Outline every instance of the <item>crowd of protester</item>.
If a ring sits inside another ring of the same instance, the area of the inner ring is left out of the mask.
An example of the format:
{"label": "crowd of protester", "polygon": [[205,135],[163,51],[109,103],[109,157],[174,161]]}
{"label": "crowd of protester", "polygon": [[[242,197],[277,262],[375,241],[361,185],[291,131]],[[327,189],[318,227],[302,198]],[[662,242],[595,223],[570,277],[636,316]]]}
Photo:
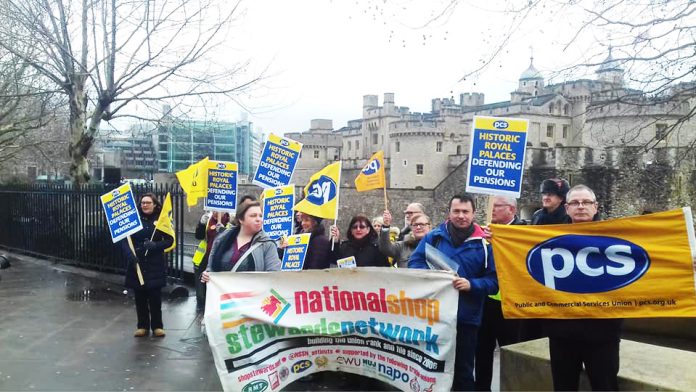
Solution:
{"label": "crowd of protester", "polygon": [[[449,199],[446,220],[435,225],[421,203],[409,203],[404,211],[405,219],[403,228],[395,227],[391,211],[386,210],[373,219],[361,214],[353,215],[343,231],[336,225],[328,226],[321,218],[295,211],[295,234],[309,233],[310,237],[303,270],[336,268],[340,259],[352,258],[356,267],[375,267],[428,269],[433,268],[426,256],[426,244],[433,246],[452,259],[456,265],[453,287],[459,294],[453,390],[491,390],[494,352],[496,347],[549,336],[552,374],[555,390],[577,390],[579,374],[584,364],[593,390],[617,389],[618,355],[621,320],[506,320],[502,314],[498,284],[488,228],[475,222],[476,202],[470,194],[456,194]],[[264,233],[261,205],[252,196],[241,199],[235,215],[204,213],[196,230],[196,238],[201,240],[193,260],[197,286],[197,309],[202,314],[205,302],[205,284],[210,278],[209,272],[279,271],[287,239],[273,241]],[[582,185],[571,188],[566,180],[553,178],[543,181],[540,189],[542,208],[536,211],[528,223],[520,219],[515,198],[493,197],[490,223],[517,225],[572,224],[598,219],[596,198],[592,190]],[[129,260],[126,284],[135,289],[138,320],[135,336],[146,336],[151,328],[155,336],[164,336],[161,316],[159,291],[164,284],[164,265],[162,252],[171,242],[171,237],[162,235],[151,238],[153,228],[148,223],[157,219],[159,202],[149,193],[141,198],[141,215],[146,229],[133,236],[139,258],[149,249],[148,265],[161,265],[161,269],[149,267],[143,271],[146,283],[144,287],[136,284],[133,263]],[[599,330],[603,333],[588,333]]]}

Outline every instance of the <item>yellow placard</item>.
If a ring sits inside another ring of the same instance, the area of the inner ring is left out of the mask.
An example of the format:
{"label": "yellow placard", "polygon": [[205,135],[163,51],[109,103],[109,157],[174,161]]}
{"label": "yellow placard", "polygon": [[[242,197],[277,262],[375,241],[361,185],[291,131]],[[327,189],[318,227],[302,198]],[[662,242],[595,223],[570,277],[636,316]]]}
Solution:
{"label": "yellow placard", "polygon": [[269,142],[276,144],[296,152],[300,152],[302,148],[302,143],[296,141],[291,139],[276,135],[271,133],[268,138]]}
{"label": "yellow placard", "polygon": [[561,319],[584,318],[696,317],[696,292],[694,284],[694,236],[690,208],[685,208],[647,215],[615,219],[610,221],[560,225],[532,226],[491,225],[493,250],[501,293],[504,317],[509,318],[556,318]]}
{"label": "yellow placard", "polygon": [[[529,122],[527,119],[509,118],[493,117],[475,116],[474,128],[478,129],[493,130],[501,130],[513,132],[527,132]],[[500,125],[505,122],[504,126]]]}

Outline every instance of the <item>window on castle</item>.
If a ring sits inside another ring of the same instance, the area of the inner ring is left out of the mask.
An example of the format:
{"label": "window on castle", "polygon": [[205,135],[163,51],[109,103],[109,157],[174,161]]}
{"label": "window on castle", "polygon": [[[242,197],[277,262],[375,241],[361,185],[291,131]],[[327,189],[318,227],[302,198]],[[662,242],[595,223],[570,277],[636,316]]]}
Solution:
{"label": "window on castle", "polygon": [[400,152],[400,142],[398,141],[396,142],[395,143],[395,152],[398,152],[396,153]]}
{"label": "window on castle", "polygon": [[563,125],[562,130],[562,136],[564,139],[568,137],[569,129],[569,125]]}
{"label": "window on castle", "polygon": [[456,153],[457,155],[461,155],[461,145],[457,145],[456,149]]}
{"label": "window on castle", "polygon": [[656,132],[655,136],[656,140],[663,140],[667,135],[667,124],[656,124]]}
{"label": "window on castle", "polygon": [[373,134],[372,137],[372,144],[378,144],[378,139],[379,135],[375,134]]}
{"label": "window on castle", "polygon": [[407,166],[407,160],[403,160],[403,166]]}
{"label": "window on castle", "polygon": [[350,141],[349,140],[347,143],[347,148],[350,152],[351,148],[352,143]]}
{"label": "window on castle", "polygon": [[564,104],[563,110],[563,114],[565,115],[569,115],[570,109],[569,105],[567,103],[565,106]]}
{"label": "window on castle", "polygon": [[419,175],[423,175],[423,164],[417,164],[416,167],[416,174]]}
{"label": "window on castle", "polygon": [[439,142],[436,142],[436,152],[442,152],[442,147],[443,143],[441,141],[437,141]]}
{"label": "window on castle", "polygon": [[314,150],[314,159],[319,159],[319,150]]}
{"label": "window on castle", "polygon": [[554,134],[554,126],[553,124],[549,124],[548,123],[547,128],[546,136],[550,138],[553,138]]}
{"label": "window on castle", "polygon": [[549,113],[553,113],[554,111],[554,104],[552,103],[550,104],[549,105]]}
{"label": "window on castle", "polygon": [[355,148],[357,151],[360,147],[359,141],[357,140],[356,140],[355,144]]}

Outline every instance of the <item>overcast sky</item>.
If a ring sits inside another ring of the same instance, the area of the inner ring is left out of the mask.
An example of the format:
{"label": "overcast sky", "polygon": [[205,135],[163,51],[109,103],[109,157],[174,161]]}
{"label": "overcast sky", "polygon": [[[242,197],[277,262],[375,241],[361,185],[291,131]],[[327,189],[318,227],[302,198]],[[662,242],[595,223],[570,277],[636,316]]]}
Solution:
{"label": "overcast sky", "polygon": [[[508,100],[510,92],[516,88],[519,76],[529,65],[530,47],[533,47],[535,67],[557,82],[565,78],[550,71],[581,61],[588,54],[605,57],[606,47],[587,51],[593,45],[580,43],[564,51],[564,46],[581,21],[566,9],[542,7],[527,16],[503,10],[511,4],[506,1],[457,1],[456,7],[448,8],[449,1],[399,1],[259,0],[243,2],[240,16],[231,30],[230,51],[224,55],[231,60],[249,58],[255,71],[268,67],[266,79],[242,102],[250,111],[249,120],[266,132],[305,131],[313,118],[331,119],[335,129],[344,126],[348,120],[361,118],[362,95],[377,94],[381,105],[384,92],[394,92],[396,106],[408,106],[412,111],[429,112],[431,98],[457,96],[462,92],[483,92],[487,103]],[[503,52],[481,74],[462,81],[462,76],[476,68],[482,59],[486,60],[508,30],[515,31]],[[216,111],[217,118],[234,121],[240,119],[241,108],[224,103]],[[444,10],[443,16],[428,24],[432,16]],[[593,36],[594,40],[603,41],[607,37]]]}

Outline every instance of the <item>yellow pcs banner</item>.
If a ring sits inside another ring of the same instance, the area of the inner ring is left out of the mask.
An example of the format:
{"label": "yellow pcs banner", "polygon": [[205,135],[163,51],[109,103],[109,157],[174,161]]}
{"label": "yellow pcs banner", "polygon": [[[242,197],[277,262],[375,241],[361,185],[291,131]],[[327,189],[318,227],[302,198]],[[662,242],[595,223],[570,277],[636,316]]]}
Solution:
{"label": "yellow pcs banner", "polygon": [[386,183],[385,177],[384,160],[384,154],[382,149],[374,154],[363,168],[354,182],[356,187],[357,193],[374,189],[384,188]]}
{"label": "yellow pcs banner", "polygon": [[305,197],[294,206],[294,210],[325,219],[337,219],[340,187],[341,160],[325,167],[311,176],[309,183],[305,186],[304,191]]}
{"label": "yellow pcs banner", "polygon": [[654,214],[616,219],[610,221],[563,225],[529,226],[491,225],[493,235],[492,242],[502,299],[503,313],[506,318],[556,318],[560,319],[593,318],[692,317],[696,317],[696,292],[694,284],[694,261],[696,257],[696,244],[690,208],[684,208]]}

